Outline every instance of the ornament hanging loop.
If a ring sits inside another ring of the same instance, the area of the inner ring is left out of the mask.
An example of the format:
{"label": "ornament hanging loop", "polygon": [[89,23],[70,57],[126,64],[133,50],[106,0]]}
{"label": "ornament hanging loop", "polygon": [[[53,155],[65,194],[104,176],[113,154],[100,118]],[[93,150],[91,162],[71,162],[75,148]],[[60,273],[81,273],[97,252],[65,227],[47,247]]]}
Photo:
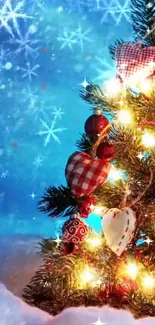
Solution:
{"label": "ornament hanging loop", "polygon": [[103,130],[99,136],[98,139],[94,145],[92,149],[91,154],[92,158],[95,158],[96,156],[96,152],[97,148],[99,145],[103,140],[109,133],[110,130],[112,126],[110,122]]}

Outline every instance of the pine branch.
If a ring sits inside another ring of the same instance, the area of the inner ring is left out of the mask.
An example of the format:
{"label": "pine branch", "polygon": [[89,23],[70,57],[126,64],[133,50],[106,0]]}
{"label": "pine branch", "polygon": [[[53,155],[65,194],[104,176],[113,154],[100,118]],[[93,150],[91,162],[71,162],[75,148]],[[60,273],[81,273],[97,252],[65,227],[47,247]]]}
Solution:
{"label": "pine branch", "polygon": [[64,217],[74,213],[77,212],[77,202],[75,198],[72,195],[69,187],[68,187],[61,186],[57,188],[55,187],[49,187],[46,191],[43,197],[40,201],[38,207],[39,211],[41,212],[48,213],[49,217],[53,218],[62,216]]}
{"label": "pine branch", "polygon": [[155,0],[149,1],[151,0],[131,0],[131,15],[132,23],[135,35],[135,39],[136,41],[140,41],[145,45],[150,45],[154,46],[155,44]]}
{"label": "pine branch", "polygon": [[87,88],[80,91],[80,97],[84,100],[90,104],[94,106],[100,106],[103,111],[109,113],[109,105],[105,97],[104,93],[100,87],[99,86],[92,83],[85,87]]}
{"label": "pine branch", "polygon": [[121,39],[122,40],[118,40],[114,42],[116,43],[110,45],[109,48],[109,52],[113,60],[115,61],[116,57],[115,58],[115,53],[117,49],[117,47],[123,43],[125,42]]}
{"label": "pine branch", "polygon": [[97,137],[93,137],[91,138],[87,137],[85,133],[81,134],[81,139],[76,142],[76,145],[79,150],[86,153],[90,154],[93,146],[97,140],[99,138]]}
{"label": "pine branch", "polygon": [[39,241],[40,254],[45,257],[46,256],[51,255],[57,252],[57,248],[58,246],[56,241],[54,240],[56,239],[51,237],[47,239],[41,239],[40,243]]}
{"label": "pine branch", "polygon": [[94,192],[93,194],[98,206],[104,206],[108,209],[106,210],[113,208],[119,208],[119,206],[124,197],[125,193],[125,184],[123,183],[124,182],[120,180],[115,184],[113,185],[108,182],[102,186],[98,187]]}

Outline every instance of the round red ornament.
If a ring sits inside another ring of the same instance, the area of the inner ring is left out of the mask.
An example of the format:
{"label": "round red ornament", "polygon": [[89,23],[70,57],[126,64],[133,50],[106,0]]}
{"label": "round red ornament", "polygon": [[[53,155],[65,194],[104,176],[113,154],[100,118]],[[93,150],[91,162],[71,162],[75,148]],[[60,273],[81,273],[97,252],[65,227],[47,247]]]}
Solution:
{"label": "round red ornament", "polygon": [[71,243],[77,244],[83,241],[84,241],[88,234],[88,227],[86,223],[78,217],[76,218],[70,219],[65,222],[62,229],[62,240],[67,243]]}
{"label": "round red ornament", "polygon": [[99,159],[112,160],[110,159],[114,158],[115,152],[115,147],[111,144],[106,143],[102,142],[101,142],[97,148],[96,153],[96,154]]}
{"label": "round red ornament", "polygon": [[95,199],[92,197],[89,198],[85,201],[79,205],[79,211],[81,218],[87,218],[90,213],[91,213],[92,209],[92,208],[95,204]]}
{"label": "round red ornament", "polygon": [[103,115],[92,115],[86,120],[85,125],[85,131],[87,136],[90,137],[94,137],[99,135],[109,123],[109,120]]}

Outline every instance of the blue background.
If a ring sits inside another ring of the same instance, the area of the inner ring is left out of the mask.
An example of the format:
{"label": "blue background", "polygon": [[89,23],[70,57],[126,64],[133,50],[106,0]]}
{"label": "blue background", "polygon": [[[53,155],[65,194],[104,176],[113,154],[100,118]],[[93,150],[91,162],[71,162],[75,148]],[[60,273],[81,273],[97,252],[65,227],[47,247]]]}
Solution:
{"label": "blue background", "polygon": [[[122,38],[126,41],[132,40],[132,30],[130,18],[130,0],[20,0],[0,0],[0,7],[0,215],[1,221],[0,234],[19,234],[49,236],[54,236],[60,233],[61,227],[65,219],[52,220],[46,215],[37,212],[37,202],[48,186],[66,184],[64,173],[65,165],[69,156],[76,150],[75,144],[84,128],[85,119],[91,114],[90,108],[78,95],[84,81],[96,83],[102,86],[104,82],[115,75],[115,65],[110,56],[108,46],[118,38]],[[94,215],[89,218],[89,224],[97,229],[100,229],[100,218]],[[47,138],[50,129],[52,130],[49,142]],[[41,131],[47,131],[47,134],[42,134]]]}

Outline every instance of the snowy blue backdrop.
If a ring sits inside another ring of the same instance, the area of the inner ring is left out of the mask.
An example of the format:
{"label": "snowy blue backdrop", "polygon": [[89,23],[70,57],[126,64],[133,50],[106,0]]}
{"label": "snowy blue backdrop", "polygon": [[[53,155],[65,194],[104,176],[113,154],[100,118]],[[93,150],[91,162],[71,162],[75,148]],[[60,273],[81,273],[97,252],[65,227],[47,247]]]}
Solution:
{"label": "snowy blue backdrop", "polygon": [[[122,38],[127,41],[132,40],[132,30],[130,18],[130,0],[0,0],[0,213],[1,223],[0,232],[1,236],[18,234],[42,236],[53,236],[59,233],[63,220],[55,221],[50,220],[48,216],[37,212],[37,202],[47,186],[65,184],[64,170],[67,159],[74,151],[76,141],[83,130],[85,121],[90,114],[90,108],[79,96],[79,90],[89,81],[103,85],[104,81],[115,75],[115,66],[109,55],[108,46],[118,38]],[[100,218],[89,218],[89,222],[93,227],[100,228]]]}

